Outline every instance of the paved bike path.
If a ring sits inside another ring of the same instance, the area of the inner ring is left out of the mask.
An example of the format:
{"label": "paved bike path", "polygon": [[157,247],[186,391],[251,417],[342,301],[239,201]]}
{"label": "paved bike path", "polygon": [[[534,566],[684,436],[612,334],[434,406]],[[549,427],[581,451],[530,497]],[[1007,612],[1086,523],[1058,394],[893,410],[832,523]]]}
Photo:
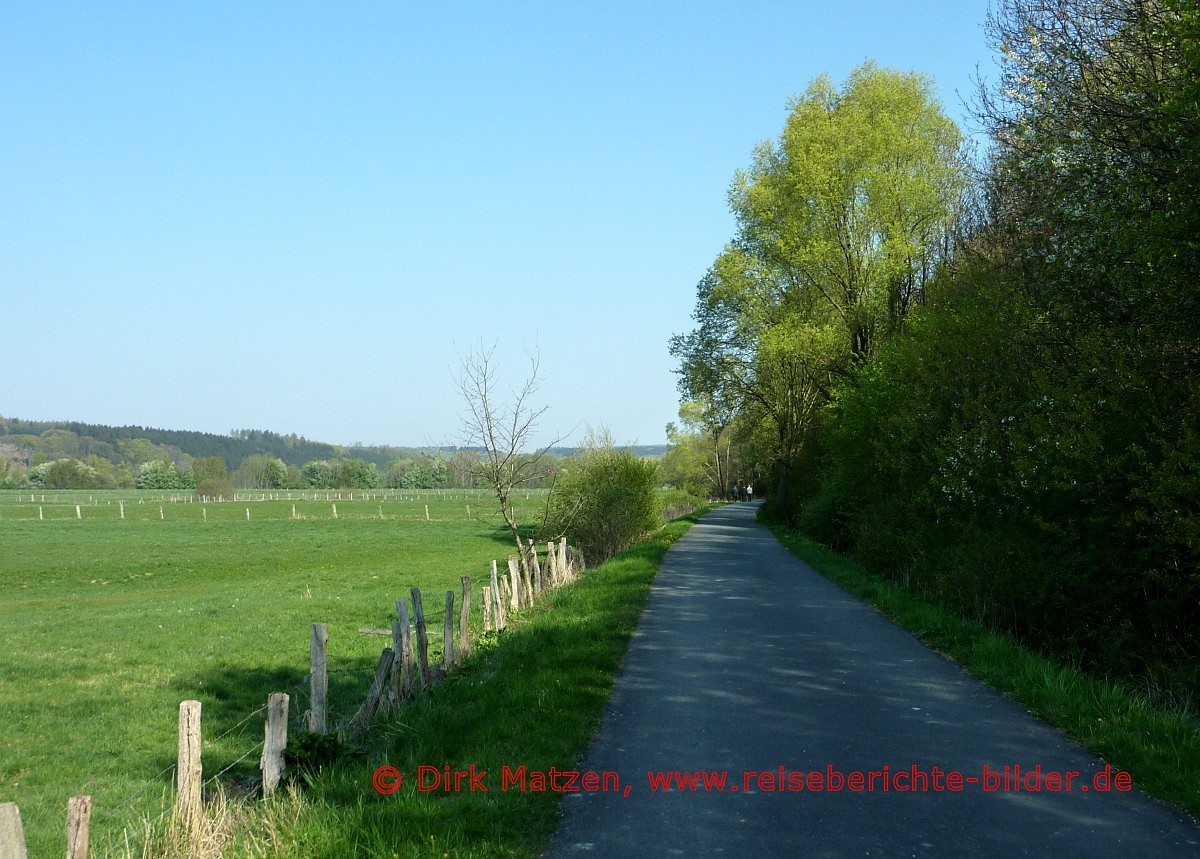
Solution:
{"label": "paved bike path", "polygon": [[[1027,856],[1200,857],[1200,827],[1137,791],[1098,791],[1093,780],[1104,764],[792,557],[754,517],[757,504],[733,504],[710,512],[670,550],[657,577],[598,733],[580,766],[583,771],[616,772],[629,791],[570,794],[549,857],[715,856]],[[935,769],[981,780],[985,768],[1076,772],[1071,791],[984,790],[982,782],[963,782],[961,791],[935,791]],[[871,790],[780,791],[744,772],[767,773],[809,773],[883,773],[907,772],[885,792],[878,774]],[[725,790],[652,792],[647,771],[724,771],[729,772]],[[919,774],[910,791],[897,791],[917,767]]]}

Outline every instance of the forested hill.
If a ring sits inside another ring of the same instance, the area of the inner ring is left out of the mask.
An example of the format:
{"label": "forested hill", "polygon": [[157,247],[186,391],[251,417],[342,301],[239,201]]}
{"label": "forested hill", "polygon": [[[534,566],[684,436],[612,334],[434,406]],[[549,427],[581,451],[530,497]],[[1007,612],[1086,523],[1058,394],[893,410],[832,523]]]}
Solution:
{"label": "forested hill", "polygon": [[[26,452],[26,457],[43,459],[65,457],[81,459],[94,455],[115,463],[141,461],[159,456],[176,459],[175,451],[193,458],[218,456],[231,465],[235,465],[249,456],[265,455],[277,458],[289,465],[300,466],[306,462],[350,455],[382,467],[406,450],[392,447],[346,447],[310,440],[294,434],[286,435],[260,430],[236,430],[228,435],[179,430],[168,430],[137,426],[114,427],[67,421],[30,421],[0,417],[0,444]],[[153,453],[141,449],[149,446],[159,448]]]}
{"label": "forested hill", "polygon": [[[437,456],[437,451],[390,446],[343,446],[310,440],[294,434],[285,435],[263,430],[236,430],[227,435],[181,430],[166,430],[133,425],[117,427],[69,421],[30,421],[0,416],[0,459],[17,459],[27,466],[34,460],[45,461],[62,458],[84,459],[95,456],[115,464],[128,463],[137,464],[154,459],[180,460],[181,455],[195,459],[218,456],[232,468],[249,457],[263,455],[282,460],[286,465],[299,467],[308,462],[348,457],[371,463],[382,469],[395,460],[422,454]],[[664,453],[666,445],[635,447],[633,452],[642,457],[658,457]],[[575,448],[552,448],[548,453],[559,458],[573,455]],[[442,448],[440,452],[447,455],[454,448]]]}

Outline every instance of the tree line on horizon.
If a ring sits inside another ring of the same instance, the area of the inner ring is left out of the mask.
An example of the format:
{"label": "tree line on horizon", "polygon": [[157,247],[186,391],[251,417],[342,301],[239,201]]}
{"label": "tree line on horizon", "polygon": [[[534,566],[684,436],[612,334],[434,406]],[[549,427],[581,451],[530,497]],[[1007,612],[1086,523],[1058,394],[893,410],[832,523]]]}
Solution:
{"label": "tree line on horizon", "polygon": [[781,137],[759,146],[728,192],[737,230],[698,286],[694,330],[672,338],[683,403],[665,463],[709,490],[752,466],[770,477],[770,513],[944,605],[1098,672],[1141,677],[1148,685],[1200,690],[1200,221],[1200,10],[1180,0],[1001,0],[986,28],[1001,65],[998,81],[980,87],[975,117],[989,132],[989,147],[977,157],[936,100],[928,77],[863,64],[841,86],[822,76],[793,101]]}
{"label": "tree line on horizon", "polygon": [[134,426],[112,427],[74,422],[38,422],[0,417],[0,488],[98,489],[129,488],[189,490],[208,489],[202,493],[214,497],[231,495],[234,489],[438,488],[471,486],[470,450],[421,450],[397,447],[344,447],[258,430],[236,430],[227,436],[189,431],[157,430]]}

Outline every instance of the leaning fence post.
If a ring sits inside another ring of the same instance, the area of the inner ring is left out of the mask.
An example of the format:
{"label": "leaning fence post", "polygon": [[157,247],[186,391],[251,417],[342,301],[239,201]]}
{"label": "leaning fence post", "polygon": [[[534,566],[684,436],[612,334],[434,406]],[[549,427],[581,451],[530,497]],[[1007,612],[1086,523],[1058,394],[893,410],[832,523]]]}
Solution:
{"label": "leaning fence post", "polygon": [[366,734],[374,717],[380,708],[386,695],[385,691],[394,661],[395,655],[393,649],[389,647],[383,649],[366,699],[349,724],[346,732],[352,737],[359,737]]}
{"label": "leaning fence post", "polygon": [[27,854],[19,810],[17,804],[10,802],[0,803],[0,859],[27,859]]}
{"label": "leaning fence post", "polygon": [[71,797],[68,804],[67,835],[67,859],[87,859],[88,852],[90,811],[92,798],[88,795]]}
{"label": "leaning fence post", "polygon": [[307,730],[313,733],[323,734],[327,732],[327,698],[328,692],[327,659],[326,653],[328,637],[327,626],[323,623],[313,623],[311,628],[310,649],[310,709],[307,715]]}
{"label": "leaning fence post", "polygon": [[493,628],[492,617],[493,613],[492,606],[492,590],[490,585],[485,584],[482,591],[483,632],[489,631]]}
{"label": "leaning fence post", "polygon": [[462,586],[462,602],[460,611],[459,630],[459,641],[458,648],[461,656],[467,655],[470,651],[469,625],[472,584],[470,577],[463,574],[460,578]]}
{"label": "leaning fence post", "polygon": [[268,696],[267,719],[265,726],[265,740],[260,765],[263,775],[263,797],[271,796],[275,791],[280,781],[284,767],[284,752],[287,742],[287,729],[289,702],[289,697],[286,693],[274,692]]}
{"label": "leaning fence post", "polygon": [[431,679],[428,658],[428,643],[426,621],[424,614],[420,589],[415,587],[411,589],[417,642],[417,651],[419,663],[419,674],[423,688],[429,686]]}
{"label": "leaning fence post", "polygon": [[190,827],[194,825],[201,808],[202,772],[201,749],[201,701],[185,700],[179,706],[176,810]]}

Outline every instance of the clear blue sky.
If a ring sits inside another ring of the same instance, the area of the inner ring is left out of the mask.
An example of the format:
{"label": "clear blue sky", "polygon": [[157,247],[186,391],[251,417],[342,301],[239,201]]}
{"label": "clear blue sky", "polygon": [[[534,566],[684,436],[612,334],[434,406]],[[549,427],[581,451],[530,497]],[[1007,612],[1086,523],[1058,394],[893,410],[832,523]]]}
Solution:
{"label": "clear blue sky", "polygon": [[933,75],[947,112],[964,125],[976,69],[993,78],[994,61],[984,42],[987,0],[590,4],[570,2],[442,3],[69,3],[28,1],[0,7],[0,415],[225,432],[235,428],[268,429],[335,443],[420,445],[458,442],[463,408],[452,386],[463,355],[473,344],[496,341],[500,374],[515,386],[527,371],[525,349],[541,350],[545,435],[580,440],[585,425],[607,425],[618,442],[659,443],[679,406],[667,338],[690,328],[696,284],[734,231],[725,196],[735,170],[749,165],[754,145],[781,132],[789,98],[823,72],[839,83],[863,60]]}

